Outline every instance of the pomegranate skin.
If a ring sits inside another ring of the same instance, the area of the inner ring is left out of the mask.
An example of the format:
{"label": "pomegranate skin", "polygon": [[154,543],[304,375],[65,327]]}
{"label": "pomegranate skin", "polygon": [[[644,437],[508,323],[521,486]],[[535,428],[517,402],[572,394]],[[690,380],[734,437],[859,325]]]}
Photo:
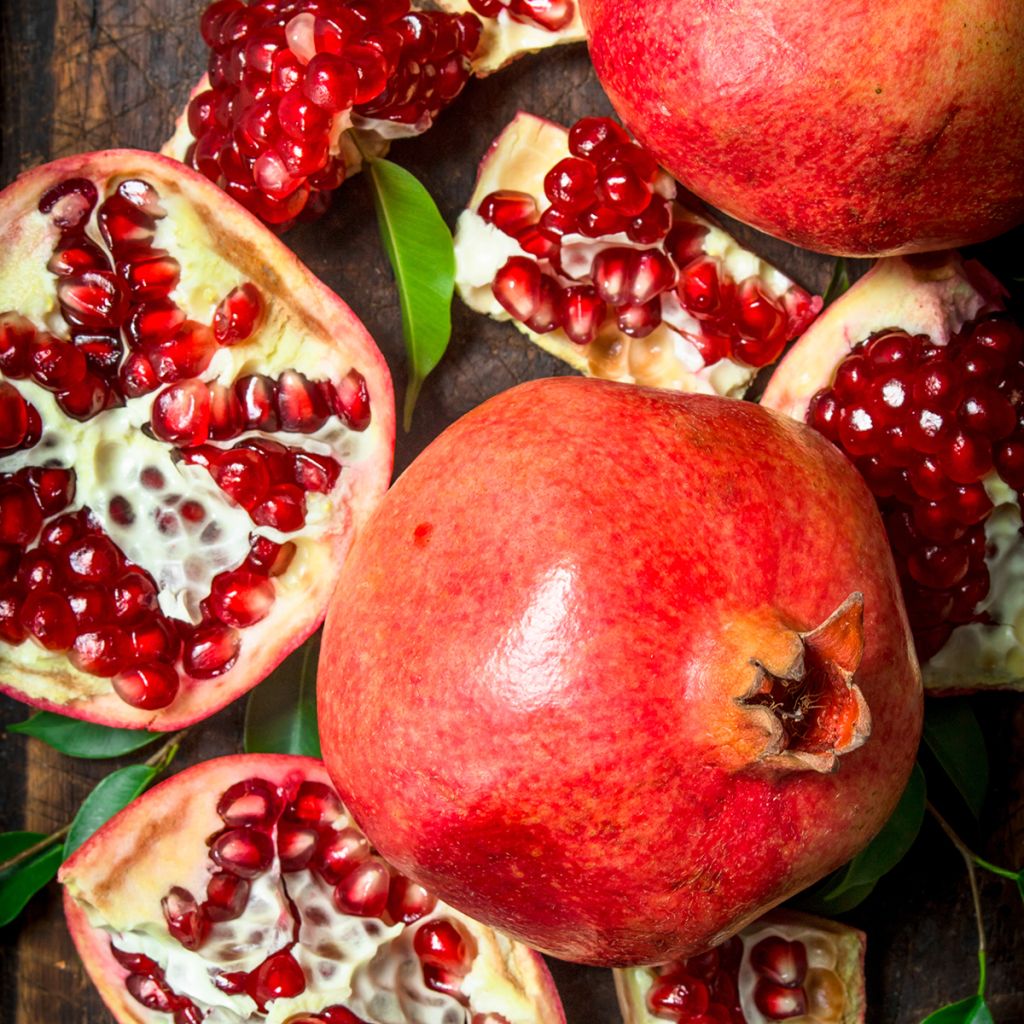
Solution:
{"label": "pomegranate skin", "polygon": [[832,0],[826,5],[793,4],[783,0],[699,0],[647,0],[633,5],[607,0],[580,0],[594,66],[616,110],[631,129],[688,188],[731,215],[794,244],[819,251],[858,256],[897,254],[951,247],[991,237],[1024,219],[1024,10],[1015,0],[925,0],[908,6],[895,0]]}
{"label": "pomegranate skin", "polygon": [[[559,958],[612,966],[661,962],[707,948],[853,856],[883,824],[899,797],[913,763],[923,714],[920,681],[888,546],[868,490],[840,453],[807,429],[758,406],[706,396],[682,395],[586,379],[561,378],[524,384],[485,403],[442,434],[399,479],[354,545],[326,619],[319,678],[320,729],[327,768],[356,819],[391,863],[466,913]],[[870,711],[870,736],[828,761],[770,746],[763,727],[774,713],[749,703],[762,667],[776,676],[801,659],[800,642],[857,594],[863,594],[863,653],[853,678]]]}

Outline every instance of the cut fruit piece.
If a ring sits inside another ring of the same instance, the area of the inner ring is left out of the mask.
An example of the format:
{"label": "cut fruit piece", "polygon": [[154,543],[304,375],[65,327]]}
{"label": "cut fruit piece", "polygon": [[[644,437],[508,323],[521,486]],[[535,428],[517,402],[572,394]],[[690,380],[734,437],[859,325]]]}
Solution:
{"label": "cut fruit piece", "polygon": [[616,990],[625,1024],[697,1024],[770,1024],[783,1020],[809,1024],[860,1024],[865,1017],[864,934],[844,925],[792,911],[776,910],[762,917],[725,942],[700,955],[654,968],[615,970]]}
{"label": "cut fruit piece", "polygon": [[779,365],[766,389],[763,403],[813,425],[846,453],[862,472],[882,511],[898,567],[926,687],[934,692],[993,687],[1024,688],[1024,541],[1021,534],[1021,506],[1024,489],[1024,330],[1002,312],[1004,289],[979,265],[949,254],[883,260],[825,312]]}
{"label": "cut fruit piece", "polygon": [[456,233],[457,288],[469,307],[500,320],[512,320],[533,342],[587,375],[626,382],[740,397],[759,368],[777,360],[787,342],[803,332],[821,308],[821,302],[744,248],[718,226],[679,203],[675,184],[617,124],[607,118],[585,117],[569,131],[538,117],[520,112],[485,155],[468,209],[460,216]]}
{"label": "cut fruit piece", "polygon": [[0,587],[4,596],[0,635],[0,689],[37,706],[109,725],[169,730],[208,716],[256,684],[318,625],[349,544],[389,483],[394,439],[393,393],[386,364],[361,322],[269,233],[208,181],[163,157],[131,151],[113,151],[64,159],[26,174],[0,195],[0,414]]}
{"label": "cut fruit piece", "polygon": [[[217,1020],[258,1024],[264,1020],[329,1024],[386,1021],[396,1024],[499,1022],[506,1024],[565,1024],[561,1004],[540,955],[480,925],[418,889],[375,855],[340,803],[319,760],[281,755],[229,756],[194,766],[151,790],[104,826],[65,863],[60,873],[69,928],[90,977],[119,1024],[177,1024]],[[362,848],[351,845],[353,862],[337,884],[326,876],[326,858],[340,837],[362,838]],[[342,907],[338,894],[359,888],[352,878],[372,876],[383,895],[372,906]],[[309,839],[304,855],[296,858],[297,835]]]}

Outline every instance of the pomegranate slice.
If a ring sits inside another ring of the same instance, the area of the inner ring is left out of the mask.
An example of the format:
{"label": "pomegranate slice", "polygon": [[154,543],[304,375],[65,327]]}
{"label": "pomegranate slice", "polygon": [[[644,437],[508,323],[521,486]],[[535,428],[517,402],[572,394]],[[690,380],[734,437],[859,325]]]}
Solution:
{"label": "pomegranate slice", "polygon": [[456,234],[457,287],[469,307],[501,320],[510,319],[534,342],[587,375],[681,390],[741,396],[760,367],[775,362],[788,341],[802,333],[820,310],[821,303],[700,214],[680,204],[674,183],[622,129],[608,118],[585,117],[569,131],[533,115],[519,113],[486,154],[467,210],[460,216]]}
{"label": "pomegranate slice", "polygon": [[625,1024],[657,1024],[661,1021],[685,1024],[767,1024],[796,1018],[805,1024],[860,1024],[865,1017],[864,933],[840,924],[792,911],[773,911],[742,930],[738,935],[700,955],[651,968],[615,970],[616,990]]}
{"label": "pomegranate slice", "polygon": [[[337,834],[359,835],[318,760],[290,756],[246,755],[221,758],[192,767],[152,790],[111,821],[75,853],[61,869],[67,922],[84,964],[115,1019],[126,1024],[148,1018],[142,1007],[173,1015],[174,1024],[210,1019],[345,1024],[381,1020],[419,1024],[435,1019],[464,1024],[483,1020],[508,1024],[565,1024],[556,990],[540,956],[464,916],[417,888],[375,856],[367,862],[383,885],[383,899],[340,910],[337,889],[317,872],[318,862]],[[319,821],[309,833],[314,850],[295,858],[295,821]],[[227,861],[207,839],[230,828],[238,857]],[[269,859],[242,856],[247,846],[279,851]]]}
{"label": "pomegranate slice", "polygon": [[[384,361],[358,319],[263,228],[203,178],[164,158],[127,150],[65,159],[27,174],[0,195],[0,229],[7,266],[0,278],[0,547],[4,613],[0,647],[0,689],[37,706],[111,725],[169,730],[209,715],[255,684],[317,626],[350,539],[375,505],[389,480],[394,434],[391,383]],[[363,398],[359,417],[350,415],[354,379]]]}
{"label": "pomegranate slice", "polygon": [[1024,330],[1002,313],[1003,288],[981,267],[951,254],[883,260],[825,312],[775,371],[762,402],[818,428],[856,463],[876,498],[891,540],[926,686],[937,692],[990,686],[1024,688],[1024,542],[1020,534],[1024,467]]}

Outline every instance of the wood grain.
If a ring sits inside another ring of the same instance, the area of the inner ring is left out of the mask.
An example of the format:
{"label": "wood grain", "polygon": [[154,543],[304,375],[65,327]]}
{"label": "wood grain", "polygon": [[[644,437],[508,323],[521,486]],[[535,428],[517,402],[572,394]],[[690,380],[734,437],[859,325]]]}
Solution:
{"label": "wood grain", "polygon": [[[159,147],[205,61],[196,26],[203,5],[193,0],[5,0],[0,6],[0,177],[4,182],[41,161],[79,151],[116,146]],[[962,864],[934,827],[926,826],[925,839],[850,920],[869,931],[869,1020],[881,1024],[913,1024],[942,1003],[971,994],[975,985],[974,927]],[[392,155],[426,182],[451,225],[469,194],[478,162],[495,134],[521,108],[567,123],[580,116],[609,110],[582,46],[528,59],[485,81],[474,82],[426,137],[396,145]],[[17,1024],[97,1024],[110,1019],[77,962],[63,927],[55,885],[33,902],[21,920],[0,933],[0,1019]],[[347,182],[323,222],[299,226],[286,240],[321,278],[348,300],[379,341],[402,393],[405,377],[399,315],[391,275],[379,244],[365,181]],[[569,371],[506,327],[484,319],[456,303],[452,349],[425,387],[412,432],[398,437],[397,467],[400,471],[442,427],[489,396],[525,379]],[[68,821],[93,783],[114,766],[64,759],[36,742],[0,733],[0,759],[6,782],[0,789],[0,828],[52,829]],[[995,861],[1019,867],[1024,861],[1024,708],[1017,697],[997,696],[979,702],[993,754],[993,792],[981,827],[957,819],[967,838]],[[987,878],[982,887],[990,945],[992,1007],[1000,1024],[1024,1023],[1024,913],[1012,886]],[[553,969],[572,1024],[614,1024],[618,1019],[609,973],[557,963]],[[821,291],[829,278],[832,262],[732,225],[738,235],[807,286]],[[236,750],[241,739],[239,704],[193,731],[175,767]],[[993,268],[1019,268],[1024,239],[1019,231],[987,249]],[[0,726],[26,717],[26,709],[5,698],[0,701]]]}

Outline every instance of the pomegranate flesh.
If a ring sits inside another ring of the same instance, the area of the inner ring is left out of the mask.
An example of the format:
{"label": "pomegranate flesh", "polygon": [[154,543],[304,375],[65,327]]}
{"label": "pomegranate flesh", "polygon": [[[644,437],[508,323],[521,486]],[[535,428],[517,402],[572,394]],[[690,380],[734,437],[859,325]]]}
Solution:
{"label": "pomegranate flesh", "polygon": [[697,7],[683,0],[645,0],[631,5],[612,0],[579,0],[593,64],[611,102],[628,127],[687,188],[738,219],[799,246],[819,251],[862,256],[894,255],[947,248],[992,237],[1024,220],[1024,7],[1015,0],[981,0],[967,8],[957,0],[923,0],[911,8],[897,0],[833,0],[823,5],[794,4],[788,0],[706,0]]}
{"label": "pomegranate flesh", "polygon": [[[357,831],[318,761],[279,754],[224,757],[189,769],[141,797],[82,846],[61,868],[67,922],[86,968],[117,1022],[191,1024],[206,1021],[360,1024],[382,1020],[403,1023],[565,1024],[561,1007],[549,976],[539,956],[461,915],[387,866]],[[307,854],[295,860],[298,835],[308,836]],[[350,854],[344,863],[331,853],[345,840]]]}
{"label": "pomegranate flesh", "polygon": [[619,967],[698,954],[852,857],[884,823],[901,794],[917,751],[922,709],[920,680],[888,542],[868,490],[850,464],[813,430],[753,404],[579,378],[558,378],[521,385],[472,411],[435,440],[394,485],[352,550],[326,620],[318,683],[321,734],[327,767],[356,819],[389,863],[464,912],[561,958]]}
{"label": "pomegranate flesh", "polygon": [[718,226],[679,203],[675,183],[621,127],[608,118],[584,117],[568,131],[544,119],[520,113],[493,144],[482,162],[469,208],[460,216],[456,234],[457,286],[469,307],[502,320],[511,319],[533,342],[589,375],[631,383],[740,396],[759,368],[777,360],[786,343],[811,324],[822,303],[747,250]]}
{"label": "pomegranate flesh", "polygon": [[777,1021],[798,1021],[802,1024],[862,1024],[865,1014],[864,968],[865,936],[855,929],[807,915],[786,911],[774,911],[743,929],[740,933],[702,954],[655,967],[616,971],[616,988],[625,1024],[659,1024],[662,1020],[678,1024],[773,1024]]}
{"label": "pomegranate flesh", "polygon": [[764,393],[763,403],[811,424],[843,451],[863,474],[881,510],[893,550],[926,686],[934,690],[971,689],[987,685],[1024,687],[1024,543],[1020,531],[1024,484],[1024,330],[1002,312],[1002,289],[980,266],[951,255],[884,260],[827,310],[780,364]]}
{"label": "pomegranate flesh", "polygon": [[344,303],[324,287],[268,232],[205,180],[170,160],[130,150],[63,159],[24,175],[0,196],[0,541],[0,689],[34,705],[109,725],[169,729],[206,717],[257,683],[318,625],[349,542],[388,484],[394,439],[393,399],[387,367],[370,336]]}

